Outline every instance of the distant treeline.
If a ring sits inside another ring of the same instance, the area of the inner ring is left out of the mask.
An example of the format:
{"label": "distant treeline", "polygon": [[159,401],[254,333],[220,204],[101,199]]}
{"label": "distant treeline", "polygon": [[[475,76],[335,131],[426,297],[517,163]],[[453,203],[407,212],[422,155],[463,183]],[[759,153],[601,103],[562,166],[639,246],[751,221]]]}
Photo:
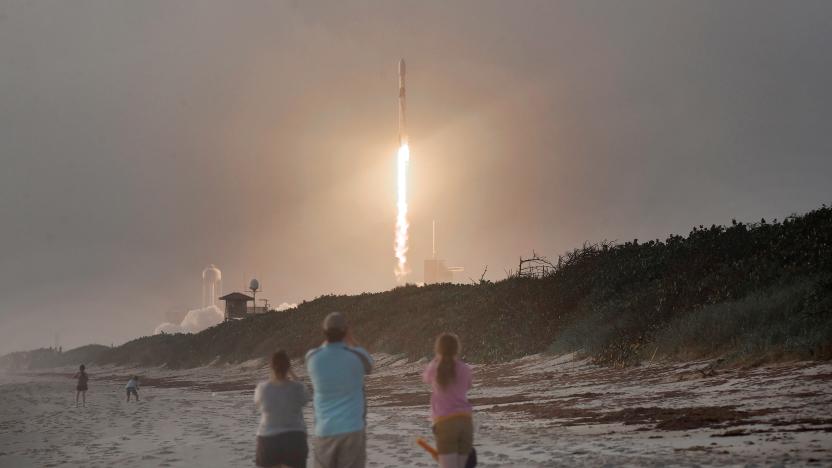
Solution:
{"label": "distant treeline", "polygon": [[323,296],[285,312],[274,312],[236,321],[227,322],[197,334],[158,335],[139,338],[118,347],[95,350],[95,362],[183,367],[238,362],[265,356],[281,347],[297,358],[322,341],[321,322],[326,313],[336,310],[347,313],[359,341],[371,350],[422,358],[430,355],[434,337],[441,331],[454,331],[462,338],[464,358],[476,362],[506,361],[533,353],[578,351],[609,365],[624,365],[662,357],[688,358],[721,356],[750,360],[825,359],[832,357],[832,209],[825,206],[804,215],[778,220],[694,228],[687,237],[673,235],[663,241],[588,244],[551,261],[554,267],[542,278],[512,276],[497,282],[398,287],[388,292],[347,296]]}
{"label": "distant treeline", "polygon": [[74,365],[101,360],[103,353],[111,348],[101,345],[85,345],[65,352],[57,348],[42,348],[29,351],[17,352],[11,353],[0,357],[0,369],[7,369],[11,370],[22,369],[34,369]]}

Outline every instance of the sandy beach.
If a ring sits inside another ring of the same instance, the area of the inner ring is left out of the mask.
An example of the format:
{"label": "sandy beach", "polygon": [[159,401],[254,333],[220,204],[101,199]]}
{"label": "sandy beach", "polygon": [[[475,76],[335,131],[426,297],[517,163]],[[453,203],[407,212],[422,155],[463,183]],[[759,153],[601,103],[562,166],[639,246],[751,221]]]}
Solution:
{"label": "sandy beach", "polygon": [[[799,465],[832,463],[832,419],[828,410],[832,405],[832,364],[803,362],[744,369],[717,369],[708,361],[679,364],[657,364],[626,369],[601,368],[569,356],[556,357],[536,355],[499,365],[475,367],[476,386],[470,395],[476,408],[476,444],[482,466],[537,467],[587,465],[646,465],[721,466],[754,464]],[[57,466],[253,466],[254,437],[258,416],[251,402],[254,384],[267,374],[262,362],[254,361],[234,366],[210,366],[185,370],[91,366],[87,407],[75,408],[72,368],[1,375],[0,388],[0,467]],[[418,380],[422,365],[392,356],[378,356],[378,369],[369,380],[368,449],[369,467],[434,466],[432,460],[413,442],[417,436],[429,437],[428,393]],[[129,374],[143,375],[142,401],[126,403],[123,387]],[[310,429],[314,423],[310,408],[305,412]]]}

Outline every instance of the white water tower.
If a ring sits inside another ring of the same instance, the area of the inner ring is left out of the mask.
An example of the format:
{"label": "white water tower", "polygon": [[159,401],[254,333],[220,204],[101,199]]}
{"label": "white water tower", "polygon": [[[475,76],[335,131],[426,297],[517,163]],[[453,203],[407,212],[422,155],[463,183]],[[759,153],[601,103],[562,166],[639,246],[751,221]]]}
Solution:
{"label": "white water tower", "polygon": [[218,299],[222,294],[222,278],[221,271],[215,265],[211,264],[202,271],[202,309],[213,305],[219,307]]}

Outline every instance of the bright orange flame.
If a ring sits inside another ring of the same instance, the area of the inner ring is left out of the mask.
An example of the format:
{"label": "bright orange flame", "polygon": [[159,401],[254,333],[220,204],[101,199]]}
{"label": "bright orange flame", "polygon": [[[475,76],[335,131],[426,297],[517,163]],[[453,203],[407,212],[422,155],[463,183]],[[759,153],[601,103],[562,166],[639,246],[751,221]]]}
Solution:
{"label": "bright orange flame", "polygon": [[407,264],[408,238],[408,233],[409,225],[407,217],[408,208],[407,197],[407,171],[409,160],[409,148],[407,144],[402,144],[398,150],[397,157],[397,211],[395,241],[395,255],[397,259],[397,265],[394,272],[398,281],[402,282],[410,270]]}

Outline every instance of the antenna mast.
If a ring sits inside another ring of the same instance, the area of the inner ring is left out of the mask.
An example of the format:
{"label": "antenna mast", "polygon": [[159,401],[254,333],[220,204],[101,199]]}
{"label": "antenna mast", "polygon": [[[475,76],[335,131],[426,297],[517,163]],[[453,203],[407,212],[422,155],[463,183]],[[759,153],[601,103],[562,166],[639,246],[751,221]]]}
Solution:
{"label": "antenna mast", "polygon": [[436,247],[436,220],[432,220],[432,256],[434,260],[435,260],[437,256]]}

